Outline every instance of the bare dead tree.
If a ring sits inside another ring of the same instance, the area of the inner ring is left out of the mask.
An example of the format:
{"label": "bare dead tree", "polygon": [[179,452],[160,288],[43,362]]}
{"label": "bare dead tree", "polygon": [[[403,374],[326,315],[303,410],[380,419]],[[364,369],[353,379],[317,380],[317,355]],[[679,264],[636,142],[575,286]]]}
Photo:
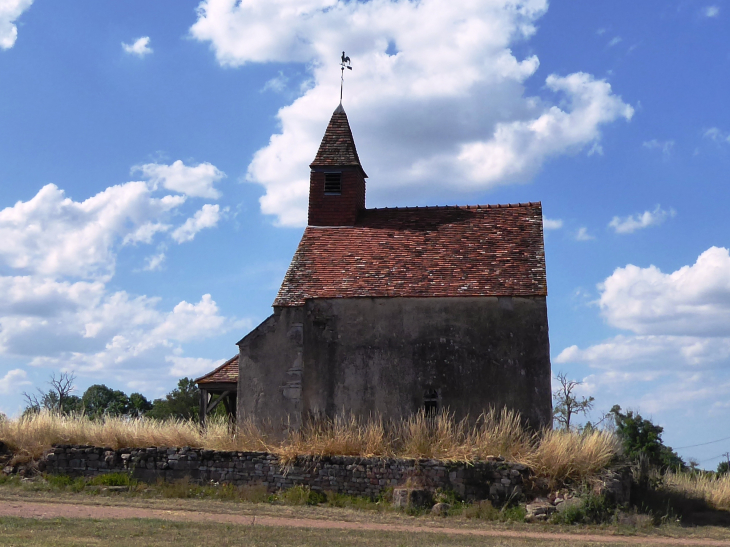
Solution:
{"label": "bare dead tree", "polygon": [[574,394],[575,387],[581,386],[582,382],[568,379],[566,374],[561,372],[556,377],[560,384],[559,388],[553,393],[553,418],[563,429],[570,430],[572,418],[580,414],[584,415],[593,408],[594,397],[586,397],[577,398]]}
{"label": "bare dead tree", "polygon": [[37,394],[23,392],[23,397],[25,398],[28,410],[39,412],[42,409],[62,412],[65,407],[64,405],[75,389],[74,382],[76,378],[73,372],[69,373],[63,372],[57,378],[55,373],[51,374],[51,379],[48,383],[51,387],[48,392],[44,392],[39,389]]}

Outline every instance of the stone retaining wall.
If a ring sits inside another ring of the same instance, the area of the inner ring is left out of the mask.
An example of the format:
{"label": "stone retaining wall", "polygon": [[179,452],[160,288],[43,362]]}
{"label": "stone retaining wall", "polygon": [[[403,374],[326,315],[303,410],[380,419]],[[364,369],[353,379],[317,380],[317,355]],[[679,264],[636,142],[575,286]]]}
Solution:
{"label": "stone retaining wall", "polygon": [[454,463],[431,460],[388,459],[335,456],[322,457],[302,456],[287,465],[282,464],[276,455],[259,452],[227,452],[186,448],[150,448],[113,450],[109,448],[82,446],[59,445],[46,452],[38,467],[47,473],[89,477],[112,472],[130,473],[133,478],[147,482],[159,480],[172,481],[186,478],[200,484],[212,482],[240,485],[264,485],[270,493],[297,485],[309,486],[312,490],[331,491],[345,494],[375,498],[386,489],[408,484],[425,488],[451,490],[467,500],[489,499],[497,503],[522,497],[523,481],[529,472],[524,465],[506,462],[499,458],[472,464]]}

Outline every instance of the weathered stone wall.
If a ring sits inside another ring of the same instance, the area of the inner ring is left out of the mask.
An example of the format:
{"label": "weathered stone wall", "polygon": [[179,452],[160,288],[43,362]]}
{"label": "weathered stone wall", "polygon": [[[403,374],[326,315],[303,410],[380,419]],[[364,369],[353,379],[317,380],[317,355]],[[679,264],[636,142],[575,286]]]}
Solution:
{"label": "weathered stone wall", "polygon": [[301,392],[303,368],[302,353],[302,308],[277,308],[274,314],[268,318],[239,342],[239,371],[237,420],[241,423],[248,418],[256,419],[261,423],[270,423],[274,428],[287,427],[298,428],[301,424],[302,409],[301,404]]}
{"label": "weathered stone wall", "polygon": [[452,298],[361,298],[308,300],[304,307],[302,408],[305,413],[333,415],[343,409],[363,417],[376,413],[387,419],[405,417],[423,408],[429,396],[441,407],[448,407],[458,419],[468,415],[474,418],[490,407],[516,409],[530,425],[538,428],[551,424],[551,374],[546,301],[544,297],[456,297]]}
{"label": "weathered stone wall", "polygon": [[133,478],[148,482],[160,479],[171,481],[187,478],[196,483],[218,482],[239,485],[264,485],[271,493],[298,485],[307,486],[314,490],[329,491],[358,496],[377,497],[386,489],[411,484],[426,488],[451,490],[468,500],[489,499],[498,504],[509,498],[521,499],[523,482],[529,472],[525,466],[496,459],[472,464],[452,463],[433,460],[413,460],[343,457],[300,457],[289,465],[282,465],[278,457],[272,454],[257,452],[226,452],[186,448],[173,448],[113,449],[82,446],[58,445],[48,451],[39,465],[47,473],[89,477],[112,472],[130,473]]}

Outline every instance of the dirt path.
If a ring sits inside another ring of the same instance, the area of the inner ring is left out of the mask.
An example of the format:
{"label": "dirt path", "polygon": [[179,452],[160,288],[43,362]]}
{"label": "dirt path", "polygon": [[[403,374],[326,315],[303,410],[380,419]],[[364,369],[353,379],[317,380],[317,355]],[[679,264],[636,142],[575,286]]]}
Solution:
{"label": "dirt path", "polygon": [[0,506],[0,516],[47,519],[52,518],[130,519],[135,518],[156,519],[186,522],[209,522],[254,526],[332,529],[421,533],[430,533],[490,537],[518,538],[525,539],[615,543],[651,545],[689,545],[721,547],[730,547],[730,542],[706,539],[674,538],[643,536],[620,536],[612,535],[551,533],[501,530],[480,530],[468,529],[352,522],[264,516],[255,516],[172,510],[149,509],[119,506],[98,506],[74,504],[15,501],[6,500]]}

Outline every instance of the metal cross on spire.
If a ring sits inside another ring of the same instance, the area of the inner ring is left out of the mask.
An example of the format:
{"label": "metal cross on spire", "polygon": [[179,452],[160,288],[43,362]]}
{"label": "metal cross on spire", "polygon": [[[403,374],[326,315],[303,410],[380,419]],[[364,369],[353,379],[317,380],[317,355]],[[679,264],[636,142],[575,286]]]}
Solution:
{"label": "metal cross on spire", "polygon": [[340,105],[342,102],[343,92],[344,76],[344,72],[345,68],[352,71],[352,67],[350,65],[350,57],[346,55],[343,50],[341,58],[341,86],[340,101]]}

